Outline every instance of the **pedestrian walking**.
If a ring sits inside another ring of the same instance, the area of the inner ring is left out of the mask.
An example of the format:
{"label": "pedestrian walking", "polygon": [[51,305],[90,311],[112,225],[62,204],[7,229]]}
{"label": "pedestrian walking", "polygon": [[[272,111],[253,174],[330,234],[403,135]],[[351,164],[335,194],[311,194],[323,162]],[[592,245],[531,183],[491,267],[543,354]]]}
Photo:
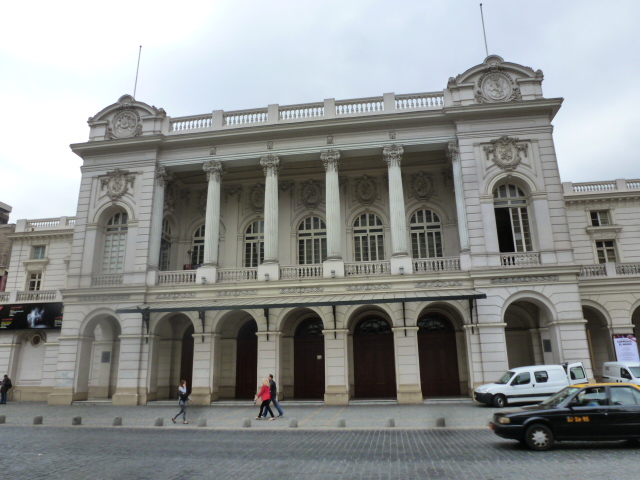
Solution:
{"label": "pedestrian walking", "polygon": [[269,406],[271,399],[269,378],[264,378],[262,383],[263,383],[260,391],[256,397],[254,401],[255,404],[260,398],[262,402],[261,404],[259,413],[255,420],[261,420],[264,410],[264,416],[266,419],[267,411],[271,416],[270,420],[274,420],[275,416]]}
{"label": "pedestrian walking", "polygon": [[1,384],[0,391],[0,404],[6,404],[7,402],[7,394],[8,390],[12,388],[12,383],[8,376],[8,375],[5,374],[3,379],[0,383]]}
{"label": "pedestrian walking", "polygon": [[[276,383],[272,374],[269,375],[270,391],[271,399],[273,404],[278,411],[279,413],[278,417],[283,417],[284,415],[283,411],[280,406],[277,400],[277,387]],[[265,411],[265,415],[266,417],[266,413]]]}
{"label": "pedestrian walking", "polygon": [[178,390],[178,394],[180,410],[172,419],[173,423],[176,423],[176,418],[182,414],[183,422],[184,424],[188,424],[188,421],[186,419],[186,412],[187,406],[189,399],[187,389],[187,384],[186,380],[182,380]]}

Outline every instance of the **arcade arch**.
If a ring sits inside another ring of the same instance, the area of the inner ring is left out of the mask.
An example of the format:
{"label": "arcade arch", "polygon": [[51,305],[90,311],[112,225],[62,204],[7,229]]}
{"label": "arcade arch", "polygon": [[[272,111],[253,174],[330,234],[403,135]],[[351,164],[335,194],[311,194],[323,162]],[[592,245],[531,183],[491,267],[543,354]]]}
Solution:
{"label": "arcade arch", "polygon": [[601,379],[602,371],[603,362],[616,360],[610,333],[609,324],[603,313],[596,308],[591,306],[583,306],[583,315],[586,320],[586,331],[592,368],[596,377]]}

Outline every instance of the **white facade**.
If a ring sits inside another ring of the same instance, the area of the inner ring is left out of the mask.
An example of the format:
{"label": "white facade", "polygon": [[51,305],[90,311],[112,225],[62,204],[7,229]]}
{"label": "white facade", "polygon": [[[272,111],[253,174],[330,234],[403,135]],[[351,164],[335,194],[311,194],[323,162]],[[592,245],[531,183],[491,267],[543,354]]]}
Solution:
{"label": "white facade", "polygon": [[[495,380],[505,369],[528,364],[582,361],[592,377],[603,360],[612,360],[611,333],[632,333],[640,325],[631,280],[639,277],[636,211],[640,189],[637,181],[617,183],[625,191],[577,189],[560,183],[550,124],[563,100],[542,97],[542,73],[492,56],[448,82],[446,89],[436,92],[285,106],[176,118],[126,95],[90,119],[90,140],[71,147],[84,160],[78,207],[71,245],[54,249],[69,269],[45,265],[46,285],[64,300],[63,330],[47,332],[46,345],[55,344],[55,353],[25,359],[16,354],[25,332],[0,332],[0,366],[17,373],[26,360],[48,372],[38,385],[14,382],[27,400],[46,392],[49,403],[62,404],[89,398],[111,398],[114,404],[144,404],[155,399],[172,398],[179,379],[188,378],[195,403],[252,396],[259,378],[274,373],[284,398],[322,398],[330,404],[347,404],[351,398],[394,397],[401,403],[420,403],[424,396],[467,395],[479,384]],[[20,253],[13,254],[10,283],[18,296],[27,267]],[[611,222],[595,229],[588,227],[591,205],[607,205]],[[608,244],[595,244],[600,235],[615,236],[615,259]],[[32,246],[37,230],[15,235]],[[598,251],[610,262],[600,267]]]}

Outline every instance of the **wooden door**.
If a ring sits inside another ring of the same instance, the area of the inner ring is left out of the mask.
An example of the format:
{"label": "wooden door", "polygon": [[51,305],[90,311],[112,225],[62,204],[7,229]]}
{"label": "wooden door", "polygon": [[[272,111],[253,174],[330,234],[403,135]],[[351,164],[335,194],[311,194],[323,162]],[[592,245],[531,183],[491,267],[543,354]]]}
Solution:
{"label": "wooden door", "polygon": [[397,394],[395,368],[395,360],[393,335],[390,324],[383,317],[371,316],[365,318],[357,325],[353,335],[354,369],[354,396],[361,398],[371,398],[390,397],[395,398]]}
{"label": "wooden door", "polygon": [[422,392],[424,397],[439,396],[455,396],[460,395],[460,385],[455,331],[452,324],[445,316],[438,314],[427,314],[418,321],[418,340],[420,371]]}
{"label": "wooden door", "polygon": [[324,398],[325,384],[324,335],[322,334],[323,324],[319,317],[315,317],[303,321],[296,330],[294,341],[294,398]]}
{"label": "wooden door", "polygon": [[183,336],[181,353],[180,374],[180,380],[186,380],[188,391],[190,394],[192,386],[193,368],[194,344],[194,328],[192,324],[185,332]]}
{"label": "wooden door", "polygon": [[255,321],[251,320],[244,325],[240,330],[237,340],[236,363],[236,379],[235,398],[240,399],[249,399],[254,398],[257,390],[257,364],[258,356],[257,325]]}

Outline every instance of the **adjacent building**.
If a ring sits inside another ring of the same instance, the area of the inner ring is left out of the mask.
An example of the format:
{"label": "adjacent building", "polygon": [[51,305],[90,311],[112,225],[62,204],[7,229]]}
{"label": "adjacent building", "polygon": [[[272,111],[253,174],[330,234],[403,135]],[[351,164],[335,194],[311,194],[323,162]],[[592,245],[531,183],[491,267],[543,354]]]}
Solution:
{"label": "adjacent building", "polygon": [[47,303],[43,328],[12,328],[12,319],[0,333],[0,367],[10,372],[22,399],[64,404],[95,397],[130,406],[174,397],[179,379],[188,379],[197,405],[230,398],[252,398],[259,378],[274,373],[284,398],[314,398],[341,405],[358,398],[396,398],[399,403],[421,403],[424,397],[469,395],[476,385],[494,380],[510,366],[581,361],[593,377],[603,361],[616,358],[611,335],[637,335],[640,324],[640,251],[637,219],[640,180],[562,185],[553,143],[553,121],[563,99],[543,97],[543,73],[490,55],[484,62],[448,80],[445,89],[430,92],[280,106],[171,118],[165,111],[125,95],[89,119],[89,141],[70,146],[84,161],[76,217],[17,222],[7,293],[0,300],[6,307],[29,303],[14,318]]}

